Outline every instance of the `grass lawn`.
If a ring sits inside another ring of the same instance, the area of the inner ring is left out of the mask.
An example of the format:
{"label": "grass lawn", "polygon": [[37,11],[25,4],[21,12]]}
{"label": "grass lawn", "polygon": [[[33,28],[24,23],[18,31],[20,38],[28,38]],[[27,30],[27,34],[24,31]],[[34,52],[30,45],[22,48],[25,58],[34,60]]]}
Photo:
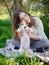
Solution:
{"label": "grass lawn", "polygon": [[12,36],[12,28],[11,30],[12,27],[10,22],[11,21],[7,19],[5,20],[0,20],[0,48],[5,46],[6,40],[6,39],[10,39]]}
{"label": "grass lawn", "polygon": [[12,36],[12,26],[10,20],[9,15],[7,10],[0,10],[0,48],[4,47],[6,44],[6,39],[10,39]]}

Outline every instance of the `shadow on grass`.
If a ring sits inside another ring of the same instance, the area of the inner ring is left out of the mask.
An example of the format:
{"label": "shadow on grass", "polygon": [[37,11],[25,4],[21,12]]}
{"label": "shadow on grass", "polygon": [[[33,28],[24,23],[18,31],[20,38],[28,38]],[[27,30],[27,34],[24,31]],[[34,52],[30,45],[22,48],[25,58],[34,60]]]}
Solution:
{"label": "shadow on grass", "polygon": [[6,42],[6,39],[10,39],[12,36],[12,26],[10,20],[6,19],[7,20],[0,20],[0,48],[5,46]]}

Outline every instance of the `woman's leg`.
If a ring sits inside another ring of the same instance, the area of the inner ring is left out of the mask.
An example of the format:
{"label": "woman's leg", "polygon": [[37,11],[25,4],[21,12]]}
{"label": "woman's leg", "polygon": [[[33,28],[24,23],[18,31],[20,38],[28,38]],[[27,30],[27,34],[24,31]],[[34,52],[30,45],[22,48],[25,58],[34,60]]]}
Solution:
{"label": "woman's leg", "polygon": [[20,40],[16,40],[12,39],[12,43],[15,47],[15,49],[19,49],[20,47]]}
{"label": "woman's leg", "polygon": [[32,50],[33,49],[42,48],[49,47],[49,40],[43,40],[45,39],[38,41],[31,40],[30,46]]}

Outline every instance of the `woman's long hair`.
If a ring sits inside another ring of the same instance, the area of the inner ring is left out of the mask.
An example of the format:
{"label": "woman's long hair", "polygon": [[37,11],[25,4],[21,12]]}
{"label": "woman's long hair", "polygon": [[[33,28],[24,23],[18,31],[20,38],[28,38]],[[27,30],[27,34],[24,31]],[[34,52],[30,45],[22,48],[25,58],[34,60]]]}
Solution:
{"label": "woman's long hair", "polygon": [[14,33],[17,28],[18,30],[19,24],[21,21],[19,16],[21,12],[23,12],[27,14],[30,18],[31,22],[29,23],[29,27],[33,26],[36,27],[36,24],[34,18],[33,20],[33,16],[32,16],[27,12],[24,10],[16,10],[13,15],[13,22],[12,23],[13,27],[13,31]]}
{"label": "woman's long hair", "polygon": [[23,10],[16,10],[14,14],[13,15],[13,22],[14,30],[18,28],[19,26],[19,24],[21,21],[19,16],[21,12],[23,12],[27,14],[30,18],[31,22],[29,24],[30,28],[32,26],[36,27],[36,24],[34,18],[33,20],[33,16],[32,16],[27,12]]}

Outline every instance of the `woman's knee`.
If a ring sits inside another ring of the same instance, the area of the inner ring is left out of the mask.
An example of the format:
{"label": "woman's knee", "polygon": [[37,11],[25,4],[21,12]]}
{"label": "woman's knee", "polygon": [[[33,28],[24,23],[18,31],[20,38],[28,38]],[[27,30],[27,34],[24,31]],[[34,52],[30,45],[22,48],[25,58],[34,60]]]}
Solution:
{"label": "woman's knee", "polygon": [[49,40],[43,40],[45,39],[38,41],[33,41],[31,44],[32,47],[36,48],[47,47],[49,46]]}
{"label": "woman's knee", "polygon": [[16,40],[12,39],[12,44],[16,47],[20,48],[20,40]]}

